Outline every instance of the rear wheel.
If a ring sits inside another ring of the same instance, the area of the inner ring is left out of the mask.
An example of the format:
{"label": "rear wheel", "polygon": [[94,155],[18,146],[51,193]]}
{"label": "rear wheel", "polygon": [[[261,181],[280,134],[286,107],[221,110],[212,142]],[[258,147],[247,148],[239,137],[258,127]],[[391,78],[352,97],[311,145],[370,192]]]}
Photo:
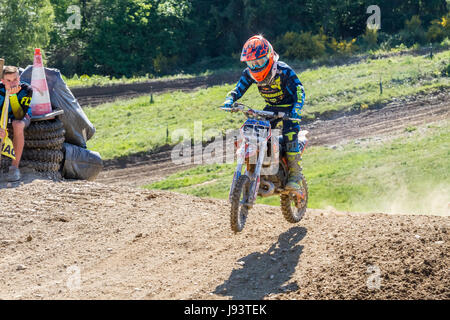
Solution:
{"label": "rear wheel", "polygon": [[249,196],[250,184],[250,180],[247,175],[243,175],[239,177],[232,194],[231,203],[231,213],[230,217],[231,221],[231,229],[236,233],[241,231],[244,227],[248,213],[248,208],[247,203]]}
{"label": "rear wheel", "polygon": [[280,197],[281,210],[285,219],[291,223],[296,223],[300,221],[303,217],[306,211],[308,198],[308,191],[306,179],[302,177],[301,189],[300,192],[290,192],[287,194],[281,194]]}

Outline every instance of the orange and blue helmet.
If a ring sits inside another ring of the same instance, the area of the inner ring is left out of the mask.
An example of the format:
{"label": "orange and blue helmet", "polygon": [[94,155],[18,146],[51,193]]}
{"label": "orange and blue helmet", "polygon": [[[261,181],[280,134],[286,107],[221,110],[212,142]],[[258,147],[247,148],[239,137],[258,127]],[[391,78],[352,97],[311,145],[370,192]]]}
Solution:
{"label": "orange and blue helmet", "polygon": [[275,55],[271,44],[265,38],[260,35],[256,35],[247,40],[247,41],[244,45],[241,56],[241,62],[245,62],[249,68],[250,73],[255,80],[259,82],[263,81],[267,76],[272,68],[274,61],[274,57]]}

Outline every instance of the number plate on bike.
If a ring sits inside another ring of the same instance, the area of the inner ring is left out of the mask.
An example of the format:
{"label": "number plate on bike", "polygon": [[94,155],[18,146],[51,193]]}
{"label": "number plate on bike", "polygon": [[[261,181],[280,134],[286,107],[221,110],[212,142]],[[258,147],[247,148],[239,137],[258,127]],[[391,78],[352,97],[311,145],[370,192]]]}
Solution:
{"label": "number plate on bike", "polygon": [[267,139],[270,134],[270,125],[269,121],[256,120],[252,119],[248,119],[241,128],[242,132],[242,133],[246,138],[250,138],[260,140]]}

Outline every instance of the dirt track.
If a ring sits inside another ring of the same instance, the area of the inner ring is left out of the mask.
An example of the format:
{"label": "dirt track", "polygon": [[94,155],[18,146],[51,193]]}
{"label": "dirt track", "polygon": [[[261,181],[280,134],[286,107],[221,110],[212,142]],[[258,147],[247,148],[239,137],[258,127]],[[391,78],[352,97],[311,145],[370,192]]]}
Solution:
{"label": "dirt track", "polygon": [[[107,171],[98,182],[52,182],[28,173],[24,182],[13,184],[14,188],[7,188],[5,183],[0,183],[0,273],[0,299],[308,299],[450,299],[449,255],[450,251],[450,220],[448,216],[416,215],[400,215],[343,213],[324,210],[308,210],[304,219],[297,225],[286,223],[277,207],[258,205],[253,209],[243,232],[237,235],[232,234],[229,227],[229,204],[223,200],[203,199],[169,192],[144,190],[120,185],[142,184],[180,167],[169,166],[163,161],[170,149],[156,155],[139,156],[133,161],[128,158],[131,168]],[[333,144],[338,142],[339,133],[331,134],[334,125],[348,138],[382,135],[388,124],[397,124],[387,132],[402,132],[405,126],[448,118],[448,94],[429,97],[428,104],[412,102],[392,109],[374,110],[358,115],[310,124],[310,129],[318,139],[312,143]],[[406,113],[406,106],[427,115],[425,119]],[[143,174],[142,166],[160,170]],[[128,162],[110,164],[115,168]],[[370,125],[370,135],[364,130]],[[116,180],[116,185],[104,184]],[[106,174],[113,174],[109,182]]]}
{"label": "dirt track", "polygon": [[[343,213],[324,210],[308,210],[304,219],[296,226],[285,222],[278,207],[258,205],[252,210],[243,233],[235,235],[229,230],[229,202],[160,191],[151,191],[130,187],[151,182],[179,169],[166,161],[170,156],[170,148],[155,155],[141,155],[108,164],[108,168],[96,182],[69,181],[56,183],[27,173],[24,183],[14,183],[10,189],[0,182],[0,299],[307,299],[450,299],[449,255],[450,251],[450,220],[448,216],[418,215],[400,215]],[[405,127],[449,118],[449,93],[428,97],[416,97],[411,101],[399,101],[378,110],[369,110],[361,114],[308,124],[305,128],[311,131],[311,143],[332,145],[344,142],[348,139],[387,136],[404,131]]]}
{"label": "dirt track", "polygon": [[[0,217],[0,299],[311,299],[450,299],[450,280],[448,272],[450,245],[449,217],[338,213],[321,210],[309,210],[301,223],[294,225],[285,222],[278,208],[260,205],[253,209],[243,232],[237,235],[231,233],[228,220],[229,204],[223,200],[200,199],[195,197],[167,192],[142,190],[118,186],[113,188],[99,183],[71,182],[55,183],[39,179],[14,189],[1,189],[0,205],[2,210]],[[27,197],[16,197],[25,193]]]}

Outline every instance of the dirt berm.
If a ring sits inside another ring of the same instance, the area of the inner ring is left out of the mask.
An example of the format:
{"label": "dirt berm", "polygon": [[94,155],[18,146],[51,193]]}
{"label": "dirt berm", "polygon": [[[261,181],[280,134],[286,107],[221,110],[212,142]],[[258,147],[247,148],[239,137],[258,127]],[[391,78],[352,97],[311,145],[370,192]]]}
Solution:
{"label": "dirt berm", "polygon": [[169,192],[155,191],[85,182],[55,182],[36,179],[15,188],[0,188],[0,299],[306,299],[450,299],[449,256],[450,252],[449,217],[426,215],[401,215],[344,213],[321,210],[309,210],[301,222],[294,225],[285,222],[278,208],[259,204],[253,209],[243,232],[236,235],[229,230],[229,203],[224,200],[203,199]]}

